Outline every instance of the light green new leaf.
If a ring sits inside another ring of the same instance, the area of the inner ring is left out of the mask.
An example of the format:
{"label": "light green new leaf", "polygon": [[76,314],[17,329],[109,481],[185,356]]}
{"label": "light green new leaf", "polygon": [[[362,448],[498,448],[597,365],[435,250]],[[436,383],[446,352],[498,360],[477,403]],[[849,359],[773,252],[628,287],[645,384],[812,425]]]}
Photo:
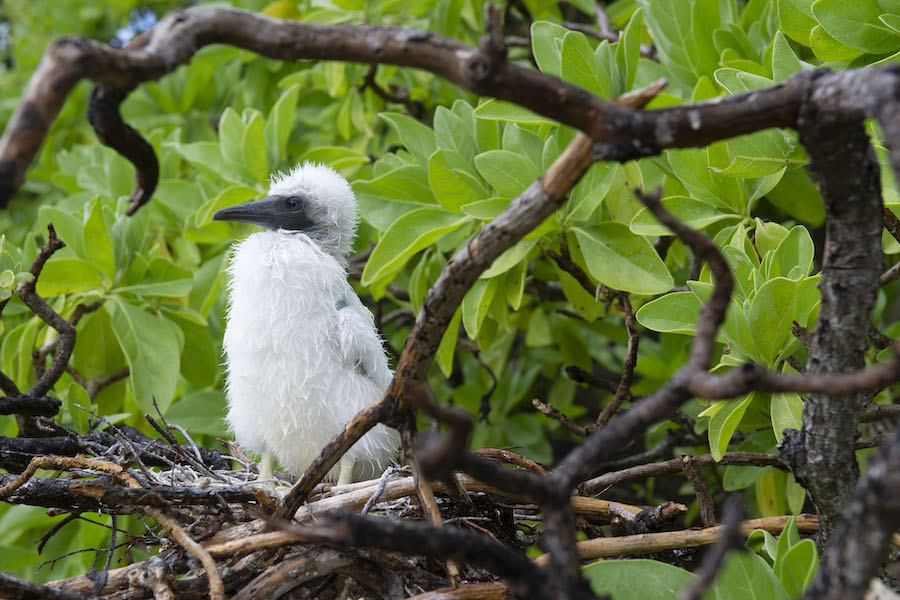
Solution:
{"label": "light green new leaf", "polygon": [[791,229],[787,236],[780,242],[773,255],[771,264],[766,276],[769,280],[778,277],[787,277],[794,267],[799,266],[804,277],[810,274],[812,270],[815,251],[815,246],[807,229],[800,224]]}
{"label": "light green new leaf", "polygon": [[654,331],[693,335],[695,332],[697,319],[701,305],[700,301],[693,292],[674,292],[663,296],[643,305],[635,316],[639,323],[645,327]]}
{"label": "light green new leaf", "polygon": [[772,427],[778,443],[782,442],[783,436],[784,429],[800,429],[802,425],[803,400],[799,395],[794,392],[788,392],[786,393],[778,392],[772,394],[770,402],[770,412],[772,419]]}
{"label": "light green new leaf", "polygon": [[508,198],[516,197],[535,181],[541,174],[540,168],[526,157],[520,154],[506,150],[492,150],[475,156],[475,164],[480,174],[499,194]]}
{"label": "light green new leaf", "polygon": [[[716,462],[721,460],[735,431],[749,406],[756,394],[752,392],[748,395],[720,402],[712,406],[717,409],[710,420],[708,434],[711,453]],[[701,416],[708,412],[714,412],[707,409]]]}
{"label": "light green new leaf", "polygon": [[176,327],[163,317],[152,315],[116,296],[108,296],[102,308],[109,313],[111,326],[127,360],[130,369],[129,382],[140,412],[153,412],[152,400],[155,398],[161,410],[165,412],[173,398],[179,373],[180,355],[179,339],[175,331]]}
{"label": "light green new leaf", "polygon": [[398,134],[404,146],[413,156],[419,164],[423,166],[427,165],[428,159],[437,149],[437,144],[434,131],[414,118],[398,113],[385,112],[379,113],[379,117],[390,125]]}
{"label": "light green new leaf", "polygon": [[696,57],[692,56],[693,42],[691,34],[691,2],[659,2],[648,0],[638,0],[643,12],[644,18],[667,75],[677,84],[689,90],[693,88],[698,78],[703,74],[696,62]]}
{"label": "light green new leaf", "polygon": [[468,125],[460,116],[443,106],[437,106],[434,117],[434,128],[437,146],[441,149],[457,152],[463,158],[470,160],[476,152],[474,136],[474,123]]}
{"label": "light green new leaf", "polygon": [[280,164],[284,156],[288,140],[294,125],[296,107],[300,89],[300,85],[293,85],[285,91],[271,109],[265,123],[264,134],[268,163],[274,167]]}
{"label": "light green new leaf", "polygon": [[583,573],[590,583],[593,592],[599,596],[609,596],[616,600],[671,600],[678,597],[678,592],[693,582],[695,575],[685,570],[666,563],[645,559],[635,559],[624,561],[597,561],[582,568]]}
{"label": "light green new leaf", "polygon": [[883,11],[875,0],[818,0],[812,4],[813,15],[827,32],[841,43],[867,53],[878,54],[892,52],[900,48],[900,34],[884,24],[879,18]]}
{"label": "light green new leaf", "polygon": [[[714,223],[727,219],[740,219],[738,215],[724,213],[712,205],[687,196],[671,196],[662,200],[663,206],[680,220],[694,229],[702,229]],[[636,234],[646,236],[659,236],[674,235],[670,229],[658,221],[648,209],[644,208],[634,216],[629,229]]]}
{"label": "light green new leaf", "polygon": [[780,224],[775,222],[765,222],[756,217],[756,222],[755,245],[761,257],[765,258],[768,253],[775,250],[784,238],[788,236],[789,230]]}
{"label": "light green new leaf", "polygon": [[594,227],[577,227],[571,228],[578,240],[589,273],[596,279],[614,289],[640,294],[650,295],[663,293],[671,289],[674,284],[671,274],[648,240],[630,232],[627,225],[615,222],[608,222]]}
{"label": "light green new leaf", "polygon": [[395,271],[417,252],[430,245],[446,233],[455,229],[472,218],[468,216],[450,213],[440,208],[429,208],[425,207],[411,211],[396,220],[385,232],[378,244],[374,249],[367,263],[362,276],[362,285],[370,285],[386,273]]}

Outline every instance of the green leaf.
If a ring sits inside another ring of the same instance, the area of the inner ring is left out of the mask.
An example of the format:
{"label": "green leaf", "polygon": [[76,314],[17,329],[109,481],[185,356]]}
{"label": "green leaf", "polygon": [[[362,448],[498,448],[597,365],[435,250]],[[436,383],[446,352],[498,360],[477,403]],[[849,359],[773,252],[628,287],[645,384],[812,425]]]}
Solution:
{"label": "green leaf", "polygon": [[75,382],[71,382],[67,389],[63,399],[63,406],[71,419],[76,432],[83,434],[89,433],[88,424],[88,412],[74,405],[77,404],[86,409],[91,410],[91,400],[86,390]]}
{"label": "green leaf", "polygon": [[713,172],[710,168],[709,151],[689,149],[669,151],[665,154],[675,175],[692,195],[700,200],[734,214],[744,214],[746,207],[746,193],[741,183],[735,178]]}
{"label": "green leaf", "polygon": [[399,218],[387,229],[368,260],[362,276],[362,284],[368,286],[386,274],[394,272],[402,266],[412,255],[433,243],[444,234],[455,229],[472,218],[465,215],[453,214],[439,208],[422,208],[411,211]]}
{"label": "green leaf", "polygon": [[111,283],[115,276],[116,268],[116,262],[109,230],[103,218],[99,200],[95,197],[84,207],[84,216],[83,239],[86,240],[83,258],[94,265],[99,272],[106,277],[108,283]]}
{"label": "green leaf", "polygon": [[757,217],[756,222],[755,245],[761,257],[765,258],[768,253],[775,250],[784,238],[788,236],[789,230],[780,224],[775,222],[764,222]]}
{"label": "green leaf", "polygon": [[879,17],[883,12],[875,0],[818,0],[811,5],[813,14],[820,24],[830,35],[843,44],[867,53],[878,54],[892,52],[900,48],[900,35],[882,22]]}
{"label": "green leaf", "polygon": [[[687,196],[671,196],[662,200],[663,206],[680,220],[693,229],[702,229],[714,223],[727,219],[741,218],[737,215],[724,213],[709,204]],[[674,235],[670,229],[659,222],[648,209],[644,208],[634,216],[629,229],[636,234],[646,236],[659,236]]]}
{"label": "green leaf", "polygon": [[453,370],[453,358],[456,346],[461,318],[461,308],[458,308],[454,314],[442,338],[436,354],[435,359],[438,365],[445,377],[450,377]]}
{"label": "green leaf", "polygon": [[152,401],[154,397],[164,413],[174,395],[179,373],[180,355],[180,344],[172,323],[163,317],[152,315],[112,294],[102,306],[109,314],[112,328],[130,367],[129,384],[140,412],[154,412]]}
{"label": "green leaf", "polygon": [[225,437],[229,434],[225,423],[226,407],[225,397],[221,389],[214,390],[206,389],[197,391],[184,395],[166,411],[165,416],[167,421],[184,427],[193,435],[201,434],[216,437]]}
{"label": "green leaf", "polygon": [[781,31],[796,42],[806,46],[810,46],[810,31],[818,24],[813,16],[811,7],[814,0],[777,0],[777,14]]}
{"label": "green leaf", "polygon": [[862,55],[862,51],[848,46],[840,42],[833,37],[820,25],[816,25],[809,34],[809,44],[816,57],[823,61],[850,61]]}
{"label": "green leaf", "polygon": [[782,443],[784,429],[800,429],[802,425],[803,400],[799,395],[793,392],[777,392],[772,394],[770,402],[770,412],[772,419],[772,427],[775,434],[777,442]]}
{"label": "green leaf", "polygon": [[727,450],[730,441],[748,407],[755,397],[755,393],[751,391],[748,395],[717,403],[715,413],[710,420],[708,434],[711,453],[715,461],[720,461]]}
{"label": "green leaf", "polygon": [[807,229],[800,224],[791,229],[787,236],[780,242],[774,253],[769,270],[766,274],[767,278],[786,277],[795,266],[799,266],[804,277],[810,274],[812,270],[815,251],[815,246]]}
{"label": "green leaf", "polygon": [[384,231],[405,214],[413,210],[425,207],[434,207],[434,197],[428,182],[427,169],[417,166],[407,166],[391,170],[371,180],[358,180],[353,183],[361,217],[380,231]]}
{"label": "green leaf", "polygon": [[654,331],[694,335],[697,319],[701,305],[700,301],[693,292],[672,292],[643,305],[636,314],[637,321],[645,327]]}
{"label": "green leaf", "polygon": [[614,289],[649,295],[663,293],[672,288],[674,281],[666,266],[647,239],[633,235],[625,224],[614,222],[610,222],[592,227],[577,227],[571,228],[577,238],[589,272],[594,278]]}
{"label": "green leaf", "polygon": [[481,276],[481,278],[491,278],[506,272],[528,257],[531,251],[538,243],[537,239],[526,240],[518,242],[501,254]]}
{"label": "green leaf", "polygon": [[244,170],[243,134],[245,128],[238,113],[228,106],[223,113],[219,121],[219,148],[221,156],[230,168],[240,171]]}
{"label": "green leaf", "polygon": [[697,57],[693,55],[694,43],[691,33],[692,28],[691,23],[692,17],[691,2],[660,2],[648,0],[639,0],[638,4],[642,9],[645,20],[665,71],[675,83],[689,90],[693,88],[699,77],[704,74],[696,63]]}
{"label": "green leaf", "polygon": [[413,156],[420,165],[425,166],[428,162],[428,158],[437,150],[437,145],[434,131],[422,123],[411,117],[398,113],[385,112],[379,113],[379,117],[390,125],[398,134],[404,146]]}
{"label": "green leaf", "polygon": [[815,227],[820,226],[825,220],[824,202],[816,187],[805,170],[801,168],[794,168],[787,171],[776,186],[766,195],[768,200],[789,214]]}
{"label": "green leaf", "polygon": [[467,293],[462,302],[462,320],[469,338],[474,340],[477,336],[498,287],[499,279],[479,279]]}
{"label": "green leaf", "polygon": [[539,69],[543,72],[561,78],[561,55],[562,39],[569,33],[568,29],[547,21],[534,21],[531,26],[532,52]]}
{"label": "green leaf", "polygon": [[78,258],[62,256],[58,253],[47,261],[37,281],[36,290],[39,295],[46,298],[67,294],[80,293],[95,290],[102,290],[103,283],[95,266],[88,262]]}
{"label": "green leaf", "polygon": [[281,96],[269,112],[263,134],[266,140],[266,152],[270,165],[275,166],[280,163],[287,147],[288,139],[291,135],[291,131],[294,127],[294,115],[297,108],[297,99],[300,95],[300,85],[291,85]]}
{"label": "green leaf", "polygon": [[211,223],[213,214],[220,209],[247,202],[260,195],[259,191],[253,188],[242,185],[233,185],[225,188],[216,195],[202,205],[194,214],[194,224],[198,227],[202,227]]}
{"label": "green leaf", "polygon": [[475,164],[480,174],[500,195],[510,198],[515,198],[535,181],[541,174],[540,168],[526,157],[520,154],[506,150],[492,150],[475,156]]}
{"label": "green leaf", "polygon": [[190,272],[180,268],[170,261],[157,256],[150,261],[145,278],[139,283],[117,288],[115,292],[126,292],[141,296],[181,297],[190,293],[193,282],[193,278]]}
{"label": "green leaf", "polygon": [[443,106],[438,106],[435,111],[434,120],[434,127],[436,142],[439,149],[453,151],[457,153],[466,160],[470,160],[476,152],[474,136],[474,124],[468,125],[460,116]]}
{"label": "green leaf", "polygon": [[246,124],[241,141],[244,165],[253,181],[264,183],[267,179],[270,171],[264,134],[264,122],[261,112],[253,110]]}
{"label": "green leaf", "polygon": [[451,150],[438,149],[428,160],[428,181],[435,198],[446,209],[452,212],[460,212],[462,206],[483,199],[486,194],[478,183],[477,179],[454,167],[451,162],[459,162],[459,158],[455,161],[448,158],[448,154],[456,154]]}
{"label": "green leaf", "polygon": [[692,583],[695,577],[692,573],[678,567],[662,562],[645,559],[597,561],[582,568],[583,574],[588,580],[594,593],[600,596],[609,596],[616,600],[669,600],[678,597],[679,591]]}
{"label": "green leaf", "polygon": [[565,219],[569,222],[575,223],[587,220],[592,216],[608,193],[619,168],[618,163],[598,162],[592,165],[571,192],[566,208],[567,215]]}
{"label": "green leaf", "polygon": [[767,281],[757,292],[751,301],[749,316],[750,330],[760,357],[764,359],[768,368],[774,366],[775,359],[792,336],[791,329],[795,314],[795,307],[798,283],[785,278],[780,277]]}
{"label": "green leaf", "polygon": [[776,83],[784,80],[803,69],[804,65],[794,52],[782,31],[777,31],[773,41],[771,62],[773,79]]}
{"label": "green leaf", "polygon": [[[474,113],[480,120],[493,121],[502,121],[515,122],[523,124],[540,124],[552,125],[556,122],[519,105],[494,99],[489,99],[475,109]],[[478,149],[483,150],[495,149],[497,144],[489,145],[479,144]]]}
{"label": "green leaf", "polygon": [[728,552],[723,565],[717,576],[716,581],[712,589],[702,596],[703,600],[732,600],[736,599],[747,600],[790,600],[788,595],[768,563],[757,554],[738,550],[733,550]]}
{"label": "green leaf", "polygon": [[799,541],[788,550],[782,560],[777,561],[775,572],[789,596],[793,598],[801,596],[811,582],[819,566],[819,559],[815,544],[810,538]]}
{"label": "green leaf", "polygon": [[509,198],[490,198],[461,206],[462,212],[477,219],[487,221],[492,220],[502,213],[510,203]]}
{"label": "green leaf", "polygon": [[638,9],[634,13],[621,34],[616,50],[616,63],[619,73],[624,74],[624,91],[629,91],[633,88],[635,74],[637,73],[643,27],[642,10]]}
{"label": "green leaf", "polygon": [[597,67],[593,51],[585,35],[579,32],[571,31],[564,36],[561,51],[561,71],[562,79],[581,87],[602,97],[606,97],[609,92],[609,82],[604,80]]}
{"label": "green leaf", "polygon": [[364,154],[352,149],[341,146],[315,146],[304,153],[300,162],[315,162],[327,165],[338,171],[360,165],[370,163],[369,158]]}

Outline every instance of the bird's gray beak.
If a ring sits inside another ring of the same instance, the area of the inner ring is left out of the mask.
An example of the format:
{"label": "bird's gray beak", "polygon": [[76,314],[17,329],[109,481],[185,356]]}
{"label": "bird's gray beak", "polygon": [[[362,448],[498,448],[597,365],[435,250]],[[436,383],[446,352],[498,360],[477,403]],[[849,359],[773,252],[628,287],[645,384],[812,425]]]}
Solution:
{"label": "bird's gray beak", "polygon": [[284,198],[280,196],[269,196],[262,199],[221,209],[214,213],[212,221],[246,222],[266,227],[272,222],[283,216],[282,207]]}

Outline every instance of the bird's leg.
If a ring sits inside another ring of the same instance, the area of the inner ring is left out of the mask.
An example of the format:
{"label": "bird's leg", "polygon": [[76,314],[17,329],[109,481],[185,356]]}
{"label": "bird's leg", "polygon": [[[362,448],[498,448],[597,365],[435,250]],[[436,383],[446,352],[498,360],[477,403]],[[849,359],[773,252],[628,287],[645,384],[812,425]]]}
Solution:
{"label": "bird's leg", "polygon": [[355,464],[355,460],[344,456],[339,463],[339,475],[337,485],[345,485],[353,482],[354,478],[353,473]]}
{"label": "bird's leg", "polygon": [[261,459],[258,465],[258,472],[259,470],[258,481],[274,479],[274,458],[272,454],[267,452],[262,452]]}

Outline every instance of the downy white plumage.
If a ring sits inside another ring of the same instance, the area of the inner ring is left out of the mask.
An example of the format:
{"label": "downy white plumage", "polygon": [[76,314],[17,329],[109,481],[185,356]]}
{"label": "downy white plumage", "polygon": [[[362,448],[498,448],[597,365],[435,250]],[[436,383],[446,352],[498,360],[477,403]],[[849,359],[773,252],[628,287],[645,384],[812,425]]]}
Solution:
{"label": "downy white plumage", "polygon": [[[357,226],[356,201],[348,182],[329,167],[304,162],[286,175],[274,174],[267,198],[217,211],[212,220],[251,222],[266,228],[235,244],[230,262],[229,304],[224,342],[227,367],[226,393],[228,402],[227,421],[240,446],[261,454],[260,479],[271,478],[272,456],[290,473],[302,474],[323,447],[364,407],[381,397],[392,377],[371,312],[364,306],[347,281],[345,269]],[[357,442],[328,476],[342,483],[375,477],[385,470],[400,441],[395,430],[379,425]]]}

